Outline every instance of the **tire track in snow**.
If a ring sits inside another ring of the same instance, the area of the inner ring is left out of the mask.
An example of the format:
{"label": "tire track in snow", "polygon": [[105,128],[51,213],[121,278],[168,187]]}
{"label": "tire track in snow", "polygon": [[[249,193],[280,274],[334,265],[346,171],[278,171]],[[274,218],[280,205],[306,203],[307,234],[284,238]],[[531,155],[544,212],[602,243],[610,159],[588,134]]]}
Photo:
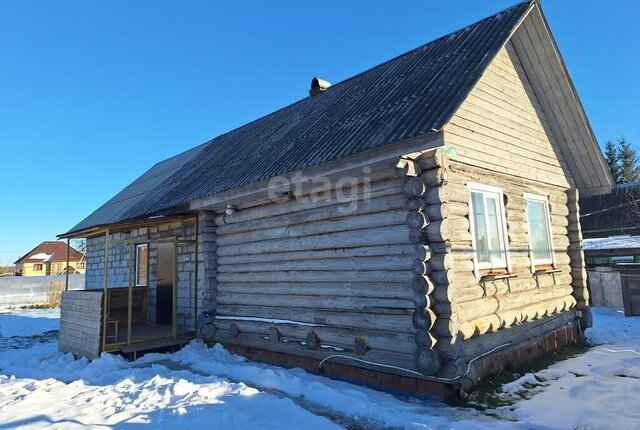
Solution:
{"label": "tire track in snow", "polygon": [[[349,430],[391,430],[393,428],[374,424],[369,421],[363,424],[346,415],[341,414],[333,410],[308,401],[301,397],[289,395],[283,391],[254,384],[248,384],[244,381],[238,380],[224,376],[222,377],[229,382],[243,384],[279,398],[286,398],[292,401],[298,406],[315,415],[321,416]],[[191,366],[179,363],[169,360],[159,360],[132,366],[142,368],[154,365],[160,365],[172,371],[186,371],[196,375],[205,377],[218,376],[195,369]]]}

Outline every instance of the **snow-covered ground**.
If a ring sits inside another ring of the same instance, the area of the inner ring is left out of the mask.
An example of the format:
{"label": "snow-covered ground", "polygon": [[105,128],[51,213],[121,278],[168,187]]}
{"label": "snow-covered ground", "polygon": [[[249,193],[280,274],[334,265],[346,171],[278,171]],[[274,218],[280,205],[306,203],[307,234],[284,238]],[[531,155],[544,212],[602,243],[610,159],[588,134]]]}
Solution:
{"label": "snow-covered ground", "polygon": [[637,429],[640,422],[640,318],[625,318],[615,310],[595,309],[595,328],[588,330],[589,339],[600,345],[577,357],[557,364],[534,375],[527,375],[504,387],[504,397],[521,399],[512,406],[481,412],[468,408],[451,407],[439,402],[402,398],[307,373],[299,369],[288,370],[244,360],[221,347],[207,348],[195,342],[175,354],[149,354],[134,362],[128,362],[116,356],[106,354],[92,362],[58,352],[55,335],[58,319],[57,311],[0,311],[0,430],[11,428],[131,428],[151,424],[155,428],[324,429],[346,428],[469,429]]}

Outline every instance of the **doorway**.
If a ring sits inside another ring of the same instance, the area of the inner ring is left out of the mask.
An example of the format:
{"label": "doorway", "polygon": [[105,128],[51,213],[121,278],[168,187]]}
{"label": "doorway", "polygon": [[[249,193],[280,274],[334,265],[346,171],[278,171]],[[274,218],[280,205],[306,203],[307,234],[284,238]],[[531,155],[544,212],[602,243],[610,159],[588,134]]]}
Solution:
{"label": "doorway", "polygon": [[157,278],[156,305],[156,324],[161,325],[173,325],[173,299],[174,295],[173,290],[174,286],[175,268],[174,245],[170,243],[157,243],[157,255],[156,274]]}

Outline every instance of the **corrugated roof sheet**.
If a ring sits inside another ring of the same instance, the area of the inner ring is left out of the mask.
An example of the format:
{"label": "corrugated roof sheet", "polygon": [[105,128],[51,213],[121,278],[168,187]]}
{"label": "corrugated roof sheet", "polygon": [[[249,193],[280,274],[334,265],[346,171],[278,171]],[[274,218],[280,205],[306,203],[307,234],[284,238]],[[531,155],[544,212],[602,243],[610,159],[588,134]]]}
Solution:
{"label": "corrugated roof sheet", "polygon": [[74,228],[69,233],[96,226],[147,216],[201,198],[255,182],[320,164],[409,138],[440,130],[448,121],[531,6],[532,1],[527,1],[406,53],[335,85],[315,97],[309,97],[207,142],[196,150],[198,156],[179,157],[158,164]]}
{"label": "corrugated roof sheet", "polygon": [[193,159],[205,148],[206,144],[204,144],[178,155],[158,163],[121,191],[115,196],[74,227],[71,231],[80,231],[94,226],[114,223],[131,218],[129,215],[144,198],[155,190],[163,187],[163,183],[185,165]]}
{"label": "corrugated roof sheet", "polygon": [[630,233],[640,231],[640,183],[633,183],[631,184],[624,184],[613,187],[610,193],[585,197],[581,197],[580,201],[581,223],[583,234],[587,236],[595,233],[618,234]]}

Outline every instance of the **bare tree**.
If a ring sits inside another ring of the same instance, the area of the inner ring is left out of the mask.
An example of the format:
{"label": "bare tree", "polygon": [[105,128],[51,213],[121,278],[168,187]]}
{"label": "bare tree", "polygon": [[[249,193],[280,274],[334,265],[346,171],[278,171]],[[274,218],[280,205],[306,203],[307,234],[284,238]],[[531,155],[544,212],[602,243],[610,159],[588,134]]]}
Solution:
{"label": "bare tree", "polygon": [[86,239],[73,239],[70,244],[73,248],[82,253],[86,255]]}

